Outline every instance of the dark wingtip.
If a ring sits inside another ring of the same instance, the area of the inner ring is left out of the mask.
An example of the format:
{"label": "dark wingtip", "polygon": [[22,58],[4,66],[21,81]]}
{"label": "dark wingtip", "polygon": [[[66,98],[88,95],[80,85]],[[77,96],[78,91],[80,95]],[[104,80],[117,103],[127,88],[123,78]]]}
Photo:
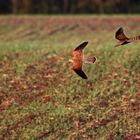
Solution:
{"label": "dark wingtip", "polygon": [[82,44],[86,46],[88,43],[88,41],[85,41],[80,44],[82,45]]}
{"label": "dark wingtip", "polygon": [[118,30],[123,30],[122,26],[121,28],[120,26]]}
{"label": "dark wingtip", "polygon": [[117,32],[122,32],[123,30],[123,28],[121,27],[119,28],[118,28]]}
{"label": "dark wingtip", "polygon": [[79,46],[75,48],[74,51],[82,49],[84,49],[88,43],[88,41],[85,41],[83,42],[79,45],[77,45]]}
{"label": "dark wingtip", "polygon": [[121,26],[116,32],[115,36],[116,38],[119,34],[123,33],[123,28]]}
{"label": "dark wingtip", "polygon": [[81,77],[86,80],[89,78],[87,77]]}
{"label": "dark wingtip", "polygon": [[80,77],[84,79],[88,79],[88,78],[84,72],[80,69],[73,69]]}
{"label": "dark wingtip", "polygon": [[85,43],[87,46],[88,42],[88,41],[84,41],[86,42],[82,42]]}

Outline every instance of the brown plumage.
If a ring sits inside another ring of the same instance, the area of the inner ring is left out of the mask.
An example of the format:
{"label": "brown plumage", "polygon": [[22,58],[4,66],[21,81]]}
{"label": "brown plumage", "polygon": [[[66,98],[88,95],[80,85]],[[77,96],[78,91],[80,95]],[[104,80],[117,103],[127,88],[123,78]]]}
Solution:
{"label": "brown plumage", "polygon": [[140,40],[140,36],[137,36],[129,38],[124,34],[124,31],[122,27],[121,27],[116,31],[115,36],[115,38],[120,41],[114,46],[116,47],[130,43],[137,40]]}
{"label": "brown plumage", "polygon": [[[86,46],[88,44],[87,40],[86,42],[81,43],[79,46],[74,49],[73,54],[73,59],[69,61],[72,62],[72,68],[78,75],[84,79],[87,79],[88,78],[82,69],[83,64],[85,61],[84,60],[83,50]],[[85,62],[89,63],[94,63],[96,60],[96,58],[94,57],[91,58],[90,56],[90,59]]]}

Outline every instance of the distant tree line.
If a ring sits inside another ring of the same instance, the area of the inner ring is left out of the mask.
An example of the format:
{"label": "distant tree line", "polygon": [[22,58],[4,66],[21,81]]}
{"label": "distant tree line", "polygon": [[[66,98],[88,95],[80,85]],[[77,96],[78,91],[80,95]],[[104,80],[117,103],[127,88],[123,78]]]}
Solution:
{"label": "distant tree line", "polygon": [[65,14],[84,13],[140,13],[140,0],[0,0],[0,14],[43,14]]}

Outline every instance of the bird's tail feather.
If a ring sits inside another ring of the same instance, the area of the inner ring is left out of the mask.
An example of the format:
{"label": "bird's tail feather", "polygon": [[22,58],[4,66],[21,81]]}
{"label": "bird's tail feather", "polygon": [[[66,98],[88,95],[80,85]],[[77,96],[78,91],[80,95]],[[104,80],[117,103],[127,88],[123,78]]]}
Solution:
{"label": "bird's tail feather", "polygon": [[87,58],[83,61],[86,63],[95,63],[96,59],[97,61],[96,57],[92,56]]}
{"label": "bird's tail feather", "polygon": [[137,36],[130,38],[131,43],[133,41],[140,40],[140,35],[138,36]]}

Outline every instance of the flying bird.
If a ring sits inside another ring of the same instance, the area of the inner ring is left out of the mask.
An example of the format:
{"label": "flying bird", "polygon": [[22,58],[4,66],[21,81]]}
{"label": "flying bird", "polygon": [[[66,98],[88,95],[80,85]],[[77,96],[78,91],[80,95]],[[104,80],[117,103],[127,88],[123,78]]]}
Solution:
{"label": "flying bird", "polygon": [[140,40],[140,35],[138,36],[133,37],[129,38],[124,34],[124,31],[122,27],[121,27],[116,31],[115,36],[115,38],[120,41],[114,46],[116,47],[130,43],[137,40]]}
{"label": "flying bird", "polygon": [[96,61],[96,57],[90,57],[86,59],[84,57],[83,50],[86,46],[88,43],[87,41],[86,41],[82,43],[76,47],[73,51],[73,58],[68,61],[72,63],[72,68],[81,78],[86,79],[88,78],[84,71],[82,69],[83,63],[94,63]]}

